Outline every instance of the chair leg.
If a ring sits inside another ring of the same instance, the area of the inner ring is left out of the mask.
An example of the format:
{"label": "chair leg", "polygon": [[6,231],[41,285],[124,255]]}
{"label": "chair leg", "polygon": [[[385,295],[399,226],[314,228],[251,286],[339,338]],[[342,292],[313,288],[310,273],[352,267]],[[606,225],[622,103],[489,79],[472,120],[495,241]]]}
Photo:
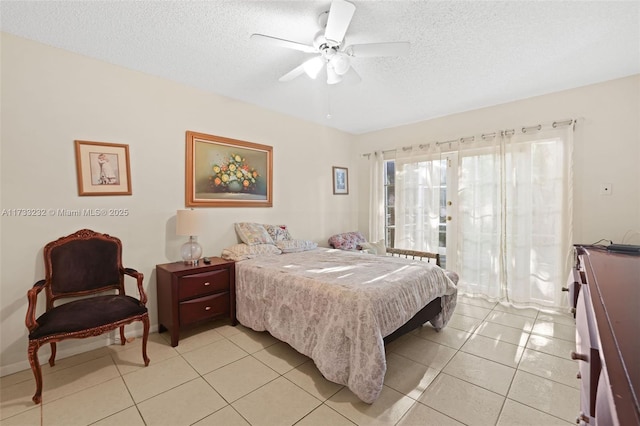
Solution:
{"label": "chair leg", "polygon": [[41,403],[42,387],[42,375],[37,353],[39,348],[38,342],[34,341],[29,341],[28,352],[28,357],[36,382],[36,391],[32,399],[35,404]]}
{"label": "chair leg", "polygon": [[124,330],[124,326],[122,326],[119,328],[120,332],[121,345],[125,345],[126,342],[125,337]]}
{"label": "chair leg", "polygon": [[53,342],[50,344],[51,348],[51,354],[49,360],[49,364],[52,368],[55,364],[55,359],[57,350],[57,346],[55,342]]}
{"label": "chair leg", "polygon": [[143,359],[146,367],[149,365],[150,360],[147,355],[147,344],[150,326],[148,315],[141,319],[143,323],[143,341],[142,343]]}

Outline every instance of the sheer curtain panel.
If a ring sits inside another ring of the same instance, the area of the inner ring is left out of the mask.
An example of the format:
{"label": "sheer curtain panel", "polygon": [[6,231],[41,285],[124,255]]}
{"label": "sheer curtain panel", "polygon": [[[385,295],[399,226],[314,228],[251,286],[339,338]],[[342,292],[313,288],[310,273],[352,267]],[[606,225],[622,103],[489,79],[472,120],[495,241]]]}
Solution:
{"label": "sheer curtain panel", "polygon": [[506,191],[505,251],[506,255],[505,276],[506,300],[519,304],[533,304],[547,306],[560,306],[563,299],[560,283],[565,282],[571,268],[572,240],[572,166],[573,132],[570,125],[559,129],[549,129],[523,133],[519,132],[504,137],[506,170],[505,183]]}
{"label": "sheer curtain panel", "polygon": [[439,241],[440,200],[442,165],[440,150],[436,143],[427,144],[398,150],[396,154],[396,199],[395,203],[396,213],[395,222],[396,226],[395,241],[395,247],[433,252],[438,253]]}
{"label": "sheer curtain panel", "polygon": [[385,199],[384,194],[384,157],[383,152],[379,151],[372,152],[369,158],[370,170],[369,168],[370,175],[369,224],[369,235],[368,240],[374,242],[380,241],[385,238],[385,208],[384,203]]}
{"label": "sheer curtain panel", "polygon": [[501,181],[503,175],[501,143],[499,136],[480,138],[478,142],[466,142],[459,153],[458,178],[458,208],[456,217],[458,221],[457,234],[457,266],[450,265],[451,269],[457,270],[464,280],[458,287],[467,294],[482,295],[495,300],[500,299],[503,295],[501,283],[503,280],[504,248],[501,241],[503,234],[502,226],[504,213],[503,209],[504,191]]}
{"label": "sheer curtain panel", "polygon": [[519,131],[506,131],[476,143],[464,144],[460,154],[458,216],[458,262],[455,267],[460,276],[459,290],[464,293],[484,295],[492,299],[509,302],[518,305],[559,306],[564,304],[561,288],[571,268],[572,238],[572,167],[573,131],[571,126],[543,129],[541,125],[534,128],[523,128]]}

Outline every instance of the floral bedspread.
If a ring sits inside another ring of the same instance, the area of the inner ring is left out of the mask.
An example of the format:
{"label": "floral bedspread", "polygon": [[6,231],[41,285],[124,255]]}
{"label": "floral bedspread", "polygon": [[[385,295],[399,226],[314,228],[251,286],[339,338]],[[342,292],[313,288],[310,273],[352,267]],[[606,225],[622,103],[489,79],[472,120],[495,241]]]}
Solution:
{"label": "floral bedspread", "polygon": [[443,311],[430,322],[437,328],[444,327],[455,309],[457,289],[441,268],[429,263],[393,257],[384,257],[337,250],[319,248],[309,251],[249,259],[236,263],[236,314],[240,323],[257,331],[265,331],[290,345],[299,352],[312,358],[320,372],[329,380],[345,385],[364,402],[371,403],[376,400],[382,389],[386,368],[386,362],[383,338],[401,326],[430,301],[439,296],[443,296]]}

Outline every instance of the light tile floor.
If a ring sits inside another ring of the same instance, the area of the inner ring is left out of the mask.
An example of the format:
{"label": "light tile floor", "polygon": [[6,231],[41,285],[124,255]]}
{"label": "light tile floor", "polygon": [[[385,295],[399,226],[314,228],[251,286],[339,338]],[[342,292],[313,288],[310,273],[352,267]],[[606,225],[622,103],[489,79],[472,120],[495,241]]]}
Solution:
{"label": "light tile floor", "polygon": [[[427,325],[387,345],[387,371],[384,388],[378,400],[370,405],[360,402],[347,388],[324,379],[311,360],[269,335],[223,322],[216,322],[183,332],[176,348],[169,346],[167,333],[150,335],[148,348],[151,364],[143,368],[139,338],[124,346],[109,346],[57,361],[56,367],[43,366],[44,381],[43,406],[36,406],[31,401],[35,383],[30,369],[1,378],[0,409],[2,425],[77,425],[298,425],[302,426],[353,425],[568,425],[574,423],[579,405],[579,382],[576,378],[577,364],[569,359],[569,353],[574,346],[574,322],[570,315],[542,312],[532,309],[520,309],[461,296],[456,311],[448,326],[439,333]],[[48,355],[43,348],[40,358],[46,360]]]}

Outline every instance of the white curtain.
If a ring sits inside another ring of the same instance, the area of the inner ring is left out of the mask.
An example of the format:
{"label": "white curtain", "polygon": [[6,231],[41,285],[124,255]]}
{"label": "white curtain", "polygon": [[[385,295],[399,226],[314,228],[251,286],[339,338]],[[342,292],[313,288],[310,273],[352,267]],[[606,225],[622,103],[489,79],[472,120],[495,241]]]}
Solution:
{"label": "white curtain", "polygon": [[[454,265],[448,262],[446,267],[460,273],[459,293],[477,295],[518,305],[558,307],[566,305],[566,298],[561,291],[572,266],[572,189],[573,125],[548,125],[502,132],[464,139],[455,150],[448,146],[444,156],[437,143],[401,148],[395,152],[395,232],[394,247],[439,252],[441,232],[443,221],[445,191],[456,187],[446,180],[446,157],[451,158],[450,152],[457,153],[458,168],[456,200],[452,205],[455,227],[455,245],[448,241],[447,245],[457,247]],[[383,238],[385,224],[383,158],[374,156],[372,160],[371,186],[372,190],[370,240]]]}
{"label": "white curtain", "polygon": [[384,157],[383,152],[377,151],[370,154],[369,160],[370,168],[370,187],[369,214],[370,218],[369,223],[369,234],[368,241],[377,242],[385,238],[385,208],[384,204],[385,200],[384,193]]}
{"label": "white curtain", "polygon": [[395,224],[396,228],[394,246],[406,249],[411,249],[438,252],[439,244],[439,227],[441,211],[441,175],[443,171],[439,148],[436,143],[432,143],[413,147],[400,149],[396,153]]}
{"label": "white curtain", "polygon": [[549,306],[560,306],[562,298],[559,283],[565,282],[570,270],[572,231],[572,174],[571,161],[573,142],[573,133],[570,125],[560,129],[553,129],[508,135],[504,138],[506,170],[506,196],[505,249],[507,262],[505,266],[506,282],[506,299],[517,304],[530,303]]}
{"label": "white curtain", "polygon": [[487,138],[479,138],[479,142],[463,143],[463,148],[459,153],[458,177],[457,224],[457,264],[447,266],[459,273],[461,279],[459,288],[461,292],[474,295],[483,295],[491,299],[499,299],[502,295],[501,283],[503,279],[503,247],[501,243],[503,215],[503,189],[500,183],[503,173],[501,160],[502,156],[500,137],[495,135]]}
{"label": "white curtain", "polygon": [[458,261],[455,267],[461,276],[459,288],[462,293],[481,294],[493,299],[507,301],[517,305],[562,306],[565,298],[561,295],[561,288],[571,268],[572,238],[572,166],[573,132],[571,125],[560,128],[538,129],[524,129],[514,132],[503,132],[475,143],[464,144],[459,156],[458,233]]}

